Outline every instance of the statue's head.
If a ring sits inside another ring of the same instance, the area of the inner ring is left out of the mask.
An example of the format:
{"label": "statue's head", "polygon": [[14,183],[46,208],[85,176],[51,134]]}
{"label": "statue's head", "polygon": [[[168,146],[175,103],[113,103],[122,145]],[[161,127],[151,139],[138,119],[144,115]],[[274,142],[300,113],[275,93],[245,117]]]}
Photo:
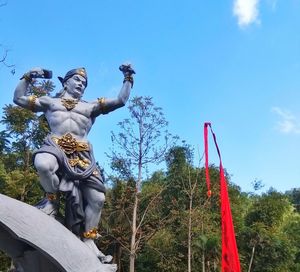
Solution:
{"label": "statue's head", "polygon": [[73,69],[67,72],[64,78],[60,77],[58,77],[64,88],[62,92],[61,92],[59,96],[63,96],[66,92],[73,96],[75,98],[80,98],[83,94],[84,91],[87,86],[87,77],[86,70],[83,68],[76,68],[78,69]]}

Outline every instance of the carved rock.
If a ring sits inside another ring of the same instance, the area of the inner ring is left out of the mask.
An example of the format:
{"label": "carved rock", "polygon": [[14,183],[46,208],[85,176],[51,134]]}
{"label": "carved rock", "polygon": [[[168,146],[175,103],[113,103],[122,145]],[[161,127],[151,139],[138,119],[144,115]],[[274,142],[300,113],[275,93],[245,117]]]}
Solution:
{"label": "carved rock", "polygon": [[112,272],[116,271],[116,265],[102,264],[92,251],[70,231],[53,218],[48,216],[34,207],[1,194],[0,195],[0,249],[13,259],[17,271],[22,272]]}

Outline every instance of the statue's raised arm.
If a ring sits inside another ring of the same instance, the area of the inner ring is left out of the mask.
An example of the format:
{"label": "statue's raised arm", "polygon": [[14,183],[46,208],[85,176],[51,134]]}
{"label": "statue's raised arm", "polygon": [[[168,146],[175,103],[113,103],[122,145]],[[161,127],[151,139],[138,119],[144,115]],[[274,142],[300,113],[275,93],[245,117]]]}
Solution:
{"label": "statue's raised arm", "polygon": [[43,97],[42,99],[36,98],[38,97],[33,94],[29,94],[29,90],[33,83],[35,78],[44,78],[48,79],[52,78],[52,72],[48,70],[43,69],[39,67],[32,69],[23,75],[20,79],[20,81],[15,90],[14,95],[13,101],[18,105],[24,108],[29,109],[33,111],[45,111],[47,107],[48,101],[47,97]]}
{"label": "statue's raised arm", "polygon": [[103,98],[105,97],[98,98],[98,100],[94,102],[95,106],[93,112],[93,116],[97,116],[101,114],[106,114],[118,108],[123,107],[126,103],[129,97],[131,88],[132,88],[134,83],[133,74],[135,74],[135,72],[133,68],[132,68],[130,64],[122,64],[119,68],[119,70],[123,73],[124,77],[123,84],[117,98]]}

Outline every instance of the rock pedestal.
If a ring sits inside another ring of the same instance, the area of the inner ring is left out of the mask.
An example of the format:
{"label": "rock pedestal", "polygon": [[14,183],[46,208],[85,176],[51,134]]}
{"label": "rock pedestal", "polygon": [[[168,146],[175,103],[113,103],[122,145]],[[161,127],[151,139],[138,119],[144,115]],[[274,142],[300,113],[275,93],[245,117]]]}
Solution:
{"label": "rock pedestal", "polygon": [[48,216],[34,207],[1,194],[0,195],[0,249],[13,259],[17,271],[24,272],[111,272],[116,271],[116,265],[102,264],[93,252],[81,241],[72,233],[61,224],[53,218]]}

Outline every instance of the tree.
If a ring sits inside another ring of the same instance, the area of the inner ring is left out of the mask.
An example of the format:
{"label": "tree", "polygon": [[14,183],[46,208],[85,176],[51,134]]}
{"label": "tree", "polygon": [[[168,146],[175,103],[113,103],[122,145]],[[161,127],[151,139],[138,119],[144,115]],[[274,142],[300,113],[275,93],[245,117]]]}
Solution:
{"label": "tree", "polygon": [[295,257],[289,269],[291,269],[289,271],[293,272],[300,271],[300,216],[297,211],[297,213],[293,213],[285,219],[286,224],[285,222],[282,232],[286,234],[287,235],[290,242],[290,247]]}
{"label": "tree", "polygon": [[250,208],[245,217],[245,227],[240,233],[240,240],[245,259],[243,263],[244,268],[248,271],[290,271],[290,267],[294,262],[295,257],[289,236],[283,230],[286,218],[290,217],[293,212],[293,208],[287,197],[271,188],[268,192],[259,197],[255,197]]}
{"label": "tree", "polygon": [[187,261],[187,271],[191,272],[192,268],[192,237],[193,235],[192,230],[193,226],[192,222],[194,215],[195,211],[193,206],[194,204],[193,202],[197,191],[196,190],[199,185],[200,173],[200,169],[194,169],[191,164],[192,158],[192,151],[190,147],[186,145],[187,146],[177,146],[169,150],[168,154],[166,159],[169,170],[169,174],[174,175],[174,173],[181,183],[181,189],[184,193],[188,199],[188,218],[187,243],[188,252]]}
{"label": "tree", "polygon": [[[143,176],[143,170],[150,164],[157,164],[162,161],[169,146],[173,143],[174,137],[171,136],[167,129],[168,124],[160,107],[156,107],[153,102],[151,97],[134,97],[130,102],[128,107],[130,114],[130,119],[125,119],[118,124],[121,130],[118,134],[112,133],[113,152],[111,157],[113,165],[117,165],[130,176],[132,177],[135,183],[135,189],[133,195],[133,204],[131,217],[130,221],[131,229],[130,256],[130,272],[135,272],[135,261],[138,249],[143,235],[141,230],[147,213],[154,200],[149,202],[143,213],[139,215],[140,199]],[[161,192],[152,198],[156,199]],[[119,152],[116,151],[116,147],[118,147]]]}
{"label": "tree", "polygon": [[300,188],[293,188],[293,189],[286,192],[285,191],[285,195],[287,195],[294,206],[297,212],[300,213]]}

